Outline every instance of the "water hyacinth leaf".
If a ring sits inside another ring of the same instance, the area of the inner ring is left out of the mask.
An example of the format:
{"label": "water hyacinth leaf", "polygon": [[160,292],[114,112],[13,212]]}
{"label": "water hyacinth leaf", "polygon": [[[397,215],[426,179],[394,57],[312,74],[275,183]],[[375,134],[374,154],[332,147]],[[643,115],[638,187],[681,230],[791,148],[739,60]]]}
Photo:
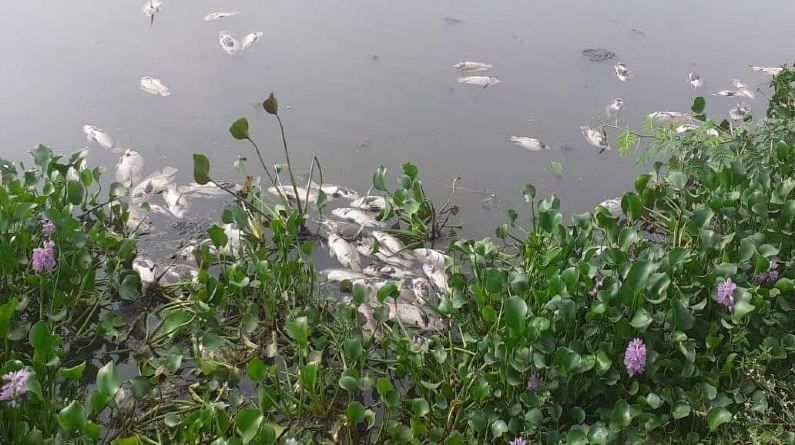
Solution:
{"label": "water hyacinth leaf", "polygon": [[119,289],[119,296],[124,300],[129,301],[133,301],[138,299],[141,295],[141,285],[140,276],[136,273],[132,273],[125,276]]}
{"label": "water hyacinth leaf", "polygon": [[671,171],[668,175],[667,179],[670,184],[677,189],[683,189],[687,183],[688,179],[686,175],[679,171]]}
{"label": "water hyacinth leaf", "polygon": [[473,388],[473,396],[475,400],[482,401],[489,395],[490,391],[490,386],[487,380],[483,377],[479,377],[476,382]]}
{"label": "water hyacinth leaf", "polygon": [[358,381],[357,379],[351,376],[347,375],[342,375],[339,380],[338,383],[340,387],[351,393],[355,393],[359,390]]}
{"label": "water hyacinth leaf", "polygon": [[622,399],[616,402],[611,412],[610,417],[610,422],[624,428],[630,425],[632,420],[631,408],[629,404],[626,400]]}
{"label": "water hyacinth leaf", "polygon": [[596,355],[596,371],[597,375],[604,375],[610,368],[612,364],[612,361],[607,354],[603,350],[599,350]]}
{"label": "water hyacinth leaf", "polygon": [[709,426],[710,431],[715,431],[719,426],[723,424],[731,421],[733,416],[726,408],[721,407],[717,407],[709,410],[707,414],[707,422]]}
{"label": "water hyacinth leaf", "polygon": [[9,328],[15,312],[17,306],[19,302],[16,297],[12,297],[8,302],[0,306],[0,340],[6,339],[8,334]]}
{"label": "water hyacinth leaf", "polygon": [[657,394],[653,393],[649,393],[646,398],[646,402],[648,403],[651,408],[655,409],[659,408],[662,404],[663,402],[662,400]]}
{"label": "water hyacinth leaf", "polygon": [[258,357],[253,357],[249,362],[247,366],[247,375],[252,381],[256,382],[264,380],[266,374],[266,370],[264,362]]}
{"label": "water hyacinth leaf", "polygon": [[345,412],[346,417],[354,424],[358,424],[365,420],[365,408],[360,402],[356,401],[351,401],[348,405]]}
{"label": "water hyacinth leaf", "polygon": [[262,412],[256,408],[245,408],[238,412],[235,418],[235,428],[244,444],[251,442],[259,431],[263,418]]}
{"label": "water hyacinth leaf", "polygon": [[164,319],[161,326],[162,331],[164,335],[174,335],[179,330],[190,323],[193,319],[193,315],[186,310],[171,310]]}
{"label": "water hyacinth leaf", "polygon": [[98,370],[96,380],[95,390],[101,393],[114,397],[116,393],[121,385],[121,380],[118,371],[115,366],[115,362],[110,361]]}
{"label": "water hyacinth leaf", "polygon": [[672,312],[673,324],[676,329],[684,331],[691,329],[695,323],[695,316],[678,300],[674,300],[672,303]]}
{"label": "water hyacinth leaf", "polygon": [[531,203],[535,197],[536,195],[536,187],[531,184],[526,184],[524,187],[523,191],[523,195],[526,201],[526,202]]}
{"label": "water hyacinth leaf", "polygon": [[80,402],[73,400],[58,413],[58,422],[61,427],[62,428],[69,431],[78,430],[82,430],[87,421],[87,418],[84,406]]}
{"label": "water hyacinth leaf", "polygon": [[643,330],[651,324],[652,319],[648,312],[644,308],[640,308],[635,314],[629,324],[637,329]]}
{"label": "water hyacinth leaf", "polygon": [[373,175],[372,182],[375,189],[383,192],[387,192],[385,174],[386,176],[386,168],[380,165]]}
{"label": "water hyacinth leaf", "polygon": [[307,347],[309,329],[307,317],[303,316],[292,319],[287,322],[286,329],[287,334],[303,348]]}
{"label": "water hyacinth leaf", "polygon": [[396,299],[399,295],[400,291],[396,282],[390,281],[379,289],[376,296],[379,302],[383,303],[386,299],[391,297]]}
{"label": "water hyacinth leaf", "polygon": [[208,159],[205,155],[199,154],[193,154],[193,166],[194,164],[193,174],[194,180],[197,184],[204,185],[211,181],[209,174],[210,168],[210,164]]}
{"label": "water hyacinth leaf", "polygon": [[224,229],[216,225],[214,225],[207,230],[207,231],[211,241],[216,248],[220,248],[226,246],[229,241],[228,237]]}
{"label": "water hyacinth leaf", "polygon": [[497,438],[502,437],[505,433],[509,431],[508,425],[502,419],[498,419],[491,424],[491,429],[492,437],[496,439]]}
{"label": "water hyacinth leaf", "polygon": [[700,115],[704,112],[706,103],[704,97],[699,96],[694,99],[693,105],[691,106],[691,110],[694,114],[699,115]]}
{"label": "water hyacinth leaf", "polygon": [[610,438],[610,433],[606,426],[602,423],[595,423],[589,428],[588,435],[588,439],[591,444],[603,445],[608,443]]}
{"label": "water hyacinth leaf", "polygon": [[245,140],[249,139],[249,124],[247,119],[243,117],[237,120],[230,126],[229,131],[233,138],[240,140]]}
{"label": "water hyacinth leaf", "polygon": [[118,182],[114,182],[110,184],[109,193],[109,199],[114,200],[119,199],[127,196],[129,191],[124,185]]}
{"label": "water hyacinth leaf", "polygon": [[84,188],[81,182],[73,180],[69,180],[67,183],[67,201],[72,204],[77,205],[81,203],[83,199],[84,192]]}
{"label": "water hyacinth leaf", "polygon": [[70,367],[60,367],[58,370],[58,375],[63,378],[78,381],[81,379],[87,363],[83,361],[77,365]]}
{"label": "water hyacinth leaf", "polygon": [[415,416],[422,417],[426,417],[430,412],[430,407],[428,403],[425,399],[421,398],[416,398],[411,400],[411,408],[412,412]]}
{"label": "water hyacinth leaf", "polygon": [[671,414],[674,419],[680,419],[686,417],[690,414],[690,405],[685,401],[677,401],[672,410]]}
{"label": "water hyacinth leaf", "polygon": [[363,348],[361,340],[357,337],[352,337],[345,340],[344,344],[343,349],[347,358],[354,363],[359,361],[363,356]]}
{"label": "water hyacinth leaf", "polygon": [[567,435],[566,439],[566,443],[572,445],[585,445],[589,443],[586,433],[583,429],[575,427],[570,429]]}

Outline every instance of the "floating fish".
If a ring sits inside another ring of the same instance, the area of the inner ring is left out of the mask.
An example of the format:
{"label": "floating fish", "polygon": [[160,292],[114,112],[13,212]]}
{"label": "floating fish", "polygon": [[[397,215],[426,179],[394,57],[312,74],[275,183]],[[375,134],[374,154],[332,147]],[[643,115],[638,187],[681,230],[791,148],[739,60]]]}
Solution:
{"label": "floating fish", "polygon": [[467,61],[463,61],[452,66],[455,68],[464,71],[469,71],[474,72],[481,71],[485,71],[493,68],[494,65],[477,62]]}
{"label": "floating fish", "polygon": [[699,128],[699,125],[694,124],[690,123],[685,123],[687,124],[682,124],[676,127],[674,131],[678,134],[682,134],[685,133],[689,131],[695,130]]}
{"label": "floating fish", "polygon": [[703,86],[703,80],[702,80],[700,75],[694,72],[690,72],[688,76],[689,81],[693,89],[697,89]]}
{"label": "floating fish", "polygon": [[613,52],[603,48],[589,48],[581,51],[581,53],[591,61],[604,61],[612,59],[617,55]]}
{"label": "floating fish", "polygon": [[750,104],[744,102],[737,105],[729,111],[729,115],[731,119],[737,121],[744,120],[749,117],[751,112],[751,108]]}
{"label": "floating fish", "polygon": [[766,67],[750,65],[753,71],[763,72],[769,75],[774,77],[780,74],[783,70],[783,68],[779,67]]}
{"label": "floating fish", "polygon": [[371,210],[376,211],[384,209],[386,206],[386,199],[382,196],[373,196],[369,195],[357,199],[351,202],[351,207],[360,209],[365,210]]}
{"label": "floating fish", "polygon": [[332,215],[342,219],[352,221],[362,226],[380,226],[381,224],[375,218],[359,209],[349,208],[338,208],[333,210],[332,211]]}
{"label": "floating fish", "polygon": [[144,91],[150,94],[154,95],[158,95],[163,97],[168,96],[171,94],[168,88],[163,84],[161,80],[156,78],[145,76],[140,79],[140,88]]}
{"label": "floating fish", "polygon": [[341,237],[347,240],[352,240],[357,238],[362,233],[362,226],[353,222],[332,220],[330,219],[325,219],[319,222],[329,230]]}
{"label": "floating fish", "polygon": [[240,44],[236,38],[228,31],[221,31],[219,34],[219,43],[222,49],[229,55],[233,55],[237,53],[240,49]]}
{"label": "floating fish", "polygon": [[652,113],[648,115],[649,118],[655,121],[660,124],[668,124],[676,122],[681,124],[688,123],[697,123],[697,121],[691,114],[682,112],[664,111],[658,111]]}
{"label": "floating fish", "polygon": [[370,265],[362,269],[362,273],[369,276],[382,278],[405,279],[417,276],[412,272],[410,270],[404,269],[389,265],[385,266]]}
{"label": "floating fish", "polygon": [[458,79],[458,83],[465,84],[475,85],[480,87],[485,88],[489,86],[493,86],[501,82],[500,80],[494,77],[490,76],[470,76],[466,77],[462,77]]}
{"label": "floating fish", "polygon": [[623,82],[633,78],[634,76],[633,72],[623,63],[619,63],[614,66],[614,70],[619,80]]}
{"label": "floating fish", "polygon": [[420,277],[412,279],[411,285],[412,289],[415,296],[419,301],[424,302],[428,302],[431,296],[432,291],[432,287],[430,282],[427,279]]}
{"label": "floating fish", "polygon": [[253,32],[248,34],[241,39],[241,50],[245,50],[254,44],[258,39],[265,34],[262,32]]}
{"label": "floating fish", "polygon": [[170,183],[163,193],[163,198],[166,204],[168,211],[175,217],[179,219],[183,218],[189,209],[190,207],[190,203],[189,198],[181,194],[177,189],[176,184]]}
{"label": "floating fish", "polygon": [[149,17],[153,17],[159,11],[162,6],[162,0],[147,0],[142,9],[144,14]]}
{"label": "floating fish", "polygon": [[355,246],[358,252],[367,257],[372,257],[386,264],[401,268],[410,268],[412,264],[411,261],[402,258],[398,255],[392,253],[386,248],[383,249],[379,248],[376,252],[374,239],[368,237],[363,239]]}
{"label": "floating fish", "polygon": [[394,255],[399,253],[403,251],[404,247],[403,243],[394,236],[385,232],[379,231],[373,231],[371,234],[374,239],[379,243],[381,247],[390,253]]}
{"label": "floating fish", "polygon": [[180,194],[191,197],[210,198],[224,195],[226,192],[215,184],[211,182],[204,184],[190,183],[186,185],[177,187]]}
{"label": "floating fish", "polygon": [[144,288],[151,287],[157,283],[157,278],[156,274],[157,266],[152,260],[138,256],[132,261],[132,269],[137,273]]}
{"label": "floating fish", "polygon": [[611,150],[606,134],[604,130],[598,130],[592,129],[588,126],[581,126],[581,131],[584,137],[588,143],[600,149],[599,154],[607,150]]}
{"label": "floating fish", "polygon": [[538,139],[527,137],[522,137],[512,136],[510,139],[513,143],[521,147],[530,151],[535,151],[548,150],[552,148]]}
{"label": "floating fish", "polygon": [[462,20],[457,18],[448,16],[444,16],[442,19],[448,24],[458,25],[462,23]]}
{"label": "floating fish", "polygon": [[126,225],[129,231],[144,234],[150,233],[153,228],[153,225],[141,208],[136,205],[130,205]]}
{"label": "floating fish", "polygon": [[718,137],[719,135],[719,134],[718,130],[714,128],[707,129],[705,133],[709,136],[714,137]]}
{"label": "floating fish", "polygon": [[737,95],[746,97],[750,99],[755,99],[755,94],[751,90],[751,89],[748,85],[737,79],[733,79],[732,82],[733,86],[737,89]]}
{"label": "floating fish", "polygon": [[597,207],[602,207],[606,209],[613,217],[617,218],[621,218],[623,215],[623,211],[620,199],[609,199],[604,201],[600,203]]}
{"label": "floating fish", "polygon": [[239,14],[240,13],[236,11],[233,11],[229,12],[215,12],[207,14],[204,18],[205,21],[212,21],[217,20],[228,17],[234,16]]}
{"label": "floating fish", "polygon": [[120,158],[116,166],[115,177],[118,182],[129,185],[139,183],[144,164],[144,159],[138,152],[127,149]]}
{"label": "floating fish", "polygon": [[740,94],[738,91],[730,90],[722,90],[712,94],[714,95],[728,97],[732,97],[736,96]]}
{"label": "floating fish", "polygon": [[173,182],[176,177],[177,169],[170,167],[165,167],[162,171],[149,176],[134,187],[131,192],[131,200],[135,203],[140,203],[152,199],[156,194],[161,193]]}
{"label": "floating fish", "polygon": [[605,112],[608,117],[612,117],[618,114],[624,107],[624,100],[621,98],[616,98],[605,108]]}
{"label": "floating fish", "polygon": [[[334,198],[339,198],[353,200],[358,198],[358,193],[350,188],[338,185],[330,184],[323,184],[319,189],[325,193],[327,197]],[[318,184],[312,182],[309,189],[316,189],[318,188]]]}
{"label": "floating fish", "polygon": [[340,282],[348,280],[352,281],[360,279],[365,279],[368,277],[361,273],[355,272],[345,269],[326,269],[319,272],[319,273],[325,276],[328,281]]}
{"label": "floating fish", "polygon": [[445,272],[444,267],[441,267],[437,264],[428,263],[424,263],[422,267],[424,273],[430,282],[438,289],[442,292],[446,292],[449,290],[446,273]]}
{"label": "floating fish", "polygon": [[95,142],[104,148],[111,150],[118,149],[117,145],[109,134],[100,128],[89,125],[84,125],[83,130],[87,137],[89,141]]}
{"label": "floating fish", "polygon": [[334,257],[344,266],[349,268],[355,272],[361,272],[359,253],[352,245],[342,238],[333,233],[329,235],[328,240],[329,252]]}
{"label": "floating fish", "polygon": [[438,250],[427,248],[417,248],[412,251],[413,255],[419,260],[425,263],[429,263],[434,264],[443,268],[447,259],[450,258],[442,252]]}

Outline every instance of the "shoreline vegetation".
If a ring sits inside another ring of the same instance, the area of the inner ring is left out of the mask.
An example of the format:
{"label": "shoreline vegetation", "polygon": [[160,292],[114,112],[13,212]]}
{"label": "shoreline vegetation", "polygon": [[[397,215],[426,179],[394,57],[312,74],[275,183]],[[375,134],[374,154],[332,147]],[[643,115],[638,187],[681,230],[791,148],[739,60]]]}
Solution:
{"label": "shoreline vegetation", "polygon": [[[272,93],[262,106],[279,124],[285,164],[275,164],[250,136],[246,118],[231,125],[231,136],[250,144],[260,166],[235,165],[246,175],[239,185],[213,178],[207,156],[194,154],[194,190],[216,187],[232,199],[205,242],[194,244],[161,267],[138,255],[144,218],[133,213],[129,180],[104,185],[100,169],[86,167],[86,149],[64,157],[41,145],[32,151],[33,169],[0,159],[0,335],[1,341],[0,444],[264,444],[357,443],[390,444],[573,443],[795,443],[795,195],[795,72],[785,68],[774,76],[767,117],[753,124],[749,114],[738,125],[708,119],[703,98],[695,98],[691,113],[654,113],[641,133],[607,125],[590,133],[607,147],[607,129],[615,130],[620,153],[643,148],[642,160],[653,160],[653,171],[638,176],[631,191],[565,223],[556,197],[539,199],[532,184],[524,187],[527,208],[509,211],[492,239],[454,239],[438,251],[458,209],[450,200],[438,207],[426,196],[416,165],[405,164],[393,189],[383,167],[373,174],[373,188],[355,208],[330,210],[330,219],[322,219],[329,201],[348,192],[323,183],[321,163],[314,157],[305,186],[297,182],[277,101]],[[332,254],[346,269],[316,271],[310,256],[320,245],[320,232]],[[362,250],[352,239],[373,239]],[[137,314],[131,321],[121,318],[120,310]],[[376,258],[366,271],[360,258]],[[145,194],[165,193],[153,185]]]}

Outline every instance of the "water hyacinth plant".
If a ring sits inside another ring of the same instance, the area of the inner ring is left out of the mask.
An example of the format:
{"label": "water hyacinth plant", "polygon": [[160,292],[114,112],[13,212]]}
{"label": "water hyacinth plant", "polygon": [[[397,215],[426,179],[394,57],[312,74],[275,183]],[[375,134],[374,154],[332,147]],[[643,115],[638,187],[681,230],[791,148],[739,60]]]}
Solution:
{"label": "water hyacinth plant", "polygon": [[[315,241],[302,235],[307,200],[293,181],[271,196],[266,188],[278,182],[274,169],[263,162],[264,181],[247,171],[239,186],[221,185],[233,199],[224,209],[221,220],[205,229],[208,239],[190,248],[196,274],[169,284],[145,277],[157,267],[142,267],[137,249],[147,240],[135,230],[124,184],[103,182],[99,170],[85,168],[86,151],[64,157],[43,146],[33,150],[33,170],[0,160],[0,335],[2,342],[0,405],[0,443],[154,444],[441,443],[450,445],[488,443],[791,443],[795,418],[795,271],[792,258],[795,228],[795,73],[786,69],[774,79],[768,117],[757,127],[710,121],[694,103],[703,125],[679,135],[671,126],[649,127],[652,153],[663,157],[620,199],[621,215],[601,208],[565,219],[558,198],[537,199],[533,186],[524,187],[528,208],[509,211],[496,239],[453,239],[437,265],[445,274],[448,289],[424,300],[426,319],[414,323],[393,314],[402,303],[399,285],[389,282],[377,289],[357,283],[321,284],[311,262]],[[379,218],[403,239],[421,244],[436,240],[455,206],[436,207],[426,198],[416,165],[404,165],[397,190],[388,189],[385,169],[374,176],[374,186],[389,202]],[[202,185],[213,181],[207,157],[194,156],[194,180]],[[265,110],[277,112],[274,99]]]}

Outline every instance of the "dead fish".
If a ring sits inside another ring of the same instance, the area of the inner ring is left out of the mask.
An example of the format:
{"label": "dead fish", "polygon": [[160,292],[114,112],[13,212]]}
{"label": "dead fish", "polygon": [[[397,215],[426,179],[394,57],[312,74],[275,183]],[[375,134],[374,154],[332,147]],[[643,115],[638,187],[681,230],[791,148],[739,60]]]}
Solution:
{"label": "dead fish", "polygon": [[127,149],[120,158],[116,166],[115,175],[118,182],[129,185],[138,183],[140,181],[144,163],[144,159],[138,152]]}
{"label": "dead fish", "polygon": [[428,302],[430,299],[432,291],[432,287],[430,282],[427,279],[420,277],[412,279],[411,287],[414,294],[417,299],[423,302]]}
{"label": "dead fish", "polygon": [[169,184],[173,182],[176,177],[177,169],[170,167],[165,167],[162,171],[151,175],[136,185],[131,192],[131,200],[135,203],[140,203],[148,200],[152,198],[157,194],[165,191]]}
{"label": "dead fish", "polygon": [[455,68],[464,71],[470,71],[474,72],[481,71],[485,71],[493,68],[493,65],[478,62],[468,61],[463,61],[452,66]]}
{"label": "dead fish", "polygon": [[353,200],[358,198],[358,193],[350,188],[338,185],[330,184],[323,184],[322,186],[318,186],[316,183],[312,182],[309,189],[318,189],[322,190],[327,197],[334,198],[339,198]]}
{"label": "dead fish", "polygon": [[166,204],[168,211],[175,217],[179,219],[183,218],[191,206],[188,197],[182,195],[177,189],[176,184],[170,183],[163,193],[163,198]]}
{"label": "dead fish", "polygon": [[458,83],[465,84],[480,86],[480,87],[485,88],[489,86],[493,86],[501,82],[500,80],[494,77],[490,76],[470,76],[466,77],[462,77],[458,79]]}
{"label": "dead fish", "polygon": [[353,222],[325,219],[320,222],[320,224],[339,236],[347,240],[354,240],[362,233],[362,226]]}
{"label": "dead fish", "polygon": [[597,207],[602,207],[606,209],[614,218],[621,218],[623,215],[623,211],[620,199],[609,199],[604,201],[600,203]]}
{"label": "dead fish", "polygon": [[744,102],[737,105],[733,108],[729,110],[729,115],[731,119],[737,121],[744,120],[749,117],[751,112],[751,108],[750,104]]}
{"label": "dead fish", "polygon": [[462,23],[462,20],[457,18],[448,16],[444,16],[442,19],[448,24],[458,25]]}
{"label": "dead fish", "polygon": [[228,31],[221,31],[219,34],[219,43],[222,49],[230,56],[236,54],[240,49],[240,44],[236,38]]}
{"label": "dead fish", "polygon": [[447,277],[444,268],[445,267],[441,267],[437,264],[429,263],[424,263],[422,267],[424,273],[430,282],[438,289],[442,292],[447,292],[449,289],[447,281]]}
{"label": "dead fish", "polygon": [[713,95],[720,96],[729,97],[733,97],[739,95],[739,91],[729,90],[722,90],[715,93],[713,93]]}
{"label": "dead fish", "polygon": [[360,264],[361,260],[357,251],[352,245],[342,238],[333,233],[328,236],[328,243],[330,255],[337,259],[339,263],[355,272],[360,272],[361,270]]}
{"label": "dead fish", "polygon": [[319,271],[320,274],[325,276],[328,281],[339,282],[348,280],[353,281],[360,279],[365,279],[368,277],[361,273],[345,269],[327,269]]}
{"label": "dead fish", "polygon": [[707,129],[705,133],[709,136],[714,137],[718,137],[719,135],[719,134],[718,130],[714,128]]}
{"label": "dead fish", "polygon": [[596,62],[609,60],[614,58],[617,55],[613,52],[603,48],[589,48],[581,51],[581,53],[591,61],[595,61]]}
{"label": "dead fish", "polygon": [[510,140],[515,144],[521,147],[530,151],[535,151],[548,150],[552,148],[538,139],[527,137],[523,137],[511,136]]}
{"label": "dead fish", "polygon": [[619,63],[614,66],[614,70],[619,80],[623,82],[633,78],[634,76],[633,72],[623,63]]}
{"label": "dead fish", "polygon": [[406,279],[417,276],[414,273],[408,270],[389,265],[385,266],[370,265],[362,269],[362,273],[369,276],[376,277],[387,278]]}
{"label": "dead fish", "polygon": [[140,79],[140,87],[143,91],[153,95],[158,95],[164,97],[168,96],[171,94],[168,88],[164,85],[160,79],[155,78],[147,76],[145,76]]}
{"label": "dead fish", "polygon": [[367,257],[373,257],[386,264],[402,268],[410,268],[412,264],[411,261],[402,258],[398,255],[393,254],[386,249],[379,249],[375,252],[375,243],[373,238],[363,238],[356,246],[358,252]]}
{"label": "dead fish", "polygon": [[685,133],[689,131],[695,130],[699,128],[699,125],[690,123],[685,123],[687,124],[682,124],[676,127],[675,130],[676,134],[681,134]]}
{"label": "dead fish", "polygon": [[204,184],[191,183],[178,187],[178,192],[182,195],[190,197],[207,198],[211,198],[224,195],[226,192],[215,184],[211,182]]}
{"label": "dead fish", "polygon": [[265,34],[262,32],[253,32],[248,34],[241,39],[241,50],[245,50],[254,44],[258,39]]}
{"label": "dead fish", "polygon": [[132,265],[132,270],[136,272],[140,277],[140,281],[144,290],[151,289],[157,286],[157,265],[152,260],[138,256],[134,259]]}
{"label": "dead fish", "polygon": [[228,12],[213,12],[208,14],[204,17],[204,21],[212,21],[217,20],[228,17],[234,16],[239,14],[239,12],[235,11],[232,11]]}
{"label": "dead fish", "polygon": [[373,196],[369,195],[357,199],[351,202],[351,207],[366,210],[378,211],[384,209],[386,206],[386,199],[382,196]]}
{"label": "dead fish", "polygon": [[377,231],[373,231],[371,234],[374,239],[385,249],[392,254],[397,254],[403,251],[404,247],[403,243],[394,236],[385,232]]}
{"label": "dead fish", "polygon": [[755,99],[755,94],[751,90],[750,86],[737,79],[732,79],[732,83],[735,88],[737,88],[737,95],[740,96],[746,97],[750,99]]}
{"label": "dead fish", "polygon": [[658,111],[652,113],[648,115],[649,118],[660,124],[681,123],[695,123],[696,119],[689,113],[668,111]]}
{"label": "dead fish", "polygon": [[621,98],[616,98],[605,108],[605,112],[608,117],[612,117],[618,114],[624,107],[624,100]]}
{"label": "dead fish", "polygon": [[362,226],[379,226],[382,224],[377,221],[371,215],[366,213],[361,210],[352,208],[338,208],[331,211],[332,215],[342,219],[352,221]]}
{"label": "dead fish", "polygon": [[393,320],[400,318],[399,319],[401,323],[408,326],[412,326],[421,330],[429,330],[438,327],[429,323],[426,316],[420,308],[412,304],[398,303],[391,303],[387,305],[389,309],[389,318]]}
{"label": "dead fish", "polygon": [[135,232],[141,234],[147,234],[151,232],[153,228],[153,225],[149,219],[147,214],[145,214],[141,208],[136,205],[130,205],[128,216],[126,223],[127,229],[131,232]]}
{"label": "dead fish", "polygon": [[693,89],[697,89],[703,86],[703,80],[702,80],[700,75],[694,72],[690,72],[688,75],[688,79]]}
{"label": "dead fish", "polygon": [[434,264],[443,268],[447,259],[450,259],[447,255],[442,252],[438,250],[427,248],[417,248],[412,251],[413,255],[419,260],[426,263]]}
{"label": "dead fish", "polygon": [[113,140],[111,136],[105,131],[97,127],[90,125],[84,125],[83,130],[88,140],[92,142],[95,142],[104,148],[110,150],[114,150],[119,149],[117,145]]}
{"label": "dead fish", "polygon": [[604,130],[598,130],[592,129],[588,126],[581,126],[581,131],[584,137],[589,144],[596,147],[600,149],[599,154],[607,150],[611,150],[606,134]]}
{"label": "dead fish", "polygon": [[774,77],[778,75],[783,71],[783,67],[764,67],[760,66],[750,65],[753,71],[762,72],[769,75]]}
{"label": "dead fish", "polygon": [[149,17],[153,17],[159,11],[162,6],[162,0],[147,0],[147,1],[142,8],[144,14]]}

